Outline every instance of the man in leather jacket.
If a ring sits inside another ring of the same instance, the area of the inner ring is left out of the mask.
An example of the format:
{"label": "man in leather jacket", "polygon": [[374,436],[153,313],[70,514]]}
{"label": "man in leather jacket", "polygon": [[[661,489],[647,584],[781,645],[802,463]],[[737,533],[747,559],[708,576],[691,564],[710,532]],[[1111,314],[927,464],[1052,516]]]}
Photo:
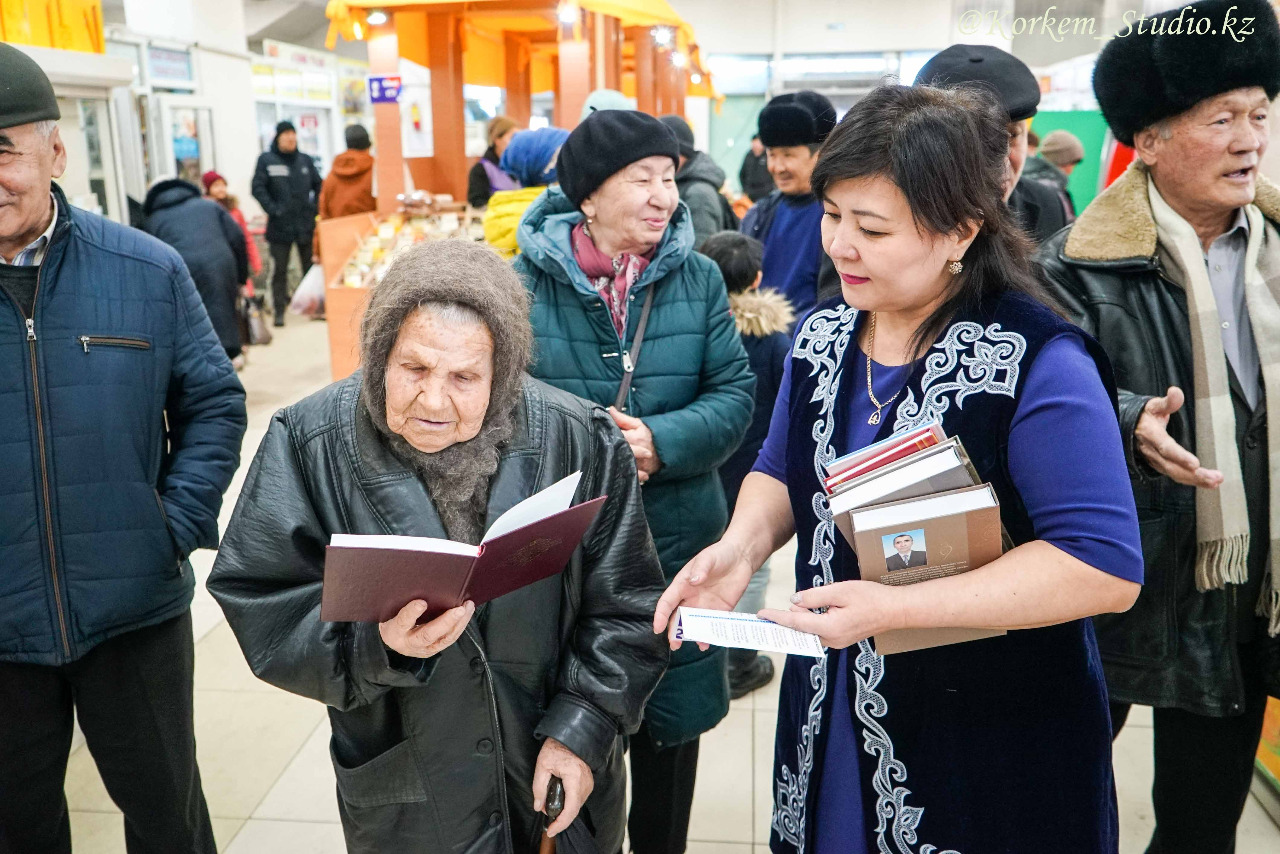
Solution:
{"label": "man in leather jacket", "polygon": [[[1140,522],[1147,582],[1135,606],[1125,614],[1094,618],[1112,702],[1113,731],[1120,732],[1132,703],[1153,706],[1156,828],[1147,853],[1230,854],[1247,795],[1268,692],[1275,692],[1275,625],[1269,570],[1271,496],[1264,374],[1273,375],[1267,366],[1266,322],[1261,300],[1274,300],[1272,261],[1280,264],[1280,190],[1257,173],[1268,139],[1268,104],[1280,89],[1280,32],[1268,4],[1234,2],[1237,14],[1254,15],[1255,36],[1241,41],[1208,35],[1195,38],[1196,62],[1167,66],[1152,59],[1178,49],[1176,35],[1133,34],[1112,40],[1099,57],[1093,82],[1100,106],[1116,138],[1135,147],[1138,156],[1129,170],[1041,249],[1040,260],[1054,292],[1074,320],[1099,339],[1113,363],[1119,391],[1119,413]],[[1233,583],[1206,584],[1203,515],[1231,490],[1242,494],[1247,511],[1247,555],[1236,553],[1247,574]],[[1225,363],[1224,393],[1208,401],[1209,377]],[[1229,2],[1197,3],[1196,14],[1223,16]],[[1212,439],[1228,450],[1208,463]],[[1218,323],[1200,322],[1215,307]],[[1229,476],[1237,454],[1240,468],[1233,481]]]}

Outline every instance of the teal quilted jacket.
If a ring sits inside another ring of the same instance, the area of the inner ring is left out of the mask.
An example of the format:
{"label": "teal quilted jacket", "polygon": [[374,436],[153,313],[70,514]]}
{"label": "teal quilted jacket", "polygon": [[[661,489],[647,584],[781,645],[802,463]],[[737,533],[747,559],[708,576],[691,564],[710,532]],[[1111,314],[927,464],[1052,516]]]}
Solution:
{"label": "teal quilted jacket", "polygon": [[[655,288],[651,313],[627,402],[627,413],[642,419],[651,430],[662,467],[643,487],[644,507],[668,582],[702,548],[718,540],[727,524],[728,511],[716,470],[739,445],[751,420],[755,379],[731,315],[722,276],[712,261],[693,251],[694,235],[687,208],[681,203],[651,262],[631,291],[625,342],[619,340],[605,305],[572,257],[569,232],[583,216],[557,188],[551,188],[531,204],[517,231],[522,254],[514,262],[533,298],[532,319],[536,343],[532,376],[603,406],[612,405],[623,376],[621,352],[629,351],[647,289]],[[728,697],[723,648],[703,653],[687,644],[677,655],[646,709],[645,723],[658,746],[682,743],[710,729],[728,712]]]}

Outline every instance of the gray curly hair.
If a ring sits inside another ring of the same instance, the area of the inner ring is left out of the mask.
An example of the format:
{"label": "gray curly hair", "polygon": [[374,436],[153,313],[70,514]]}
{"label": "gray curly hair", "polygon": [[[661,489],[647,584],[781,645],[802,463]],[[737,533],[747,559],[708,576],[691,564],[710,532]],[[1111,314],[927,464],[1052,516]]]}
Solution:
{"label": "gray curly hair", "polygon": [[[499,448],[512,436],[514,411],[520,399],[523,377],[532,357],[533,333],[529,318],[530,298],[517,273],[490,248],[470,241],[453,239],[420,243],[398,256],[372,293],[360,329],[362,401],[372,421],[396,455],[420,473],[450,538],[478,543],[485,514],[489,480],[498,466]],[[431,454],[420,452],[389,428],[386,418],[386,367],[404,321],[421,308],[456,321],[480,320],[487,328],[494,342],[492,386],[484,423],[478,436]]]}

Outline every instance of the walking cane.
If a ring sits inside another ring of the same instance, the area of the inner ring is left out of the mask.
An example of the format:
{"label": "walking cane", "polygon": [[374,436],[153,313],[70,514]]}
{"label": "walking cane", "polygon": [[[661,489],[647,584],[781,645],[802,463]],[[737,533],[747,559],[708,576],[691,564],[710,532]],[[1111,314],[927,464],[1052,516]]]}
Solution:
{"label": "walking cane", "polygon": [[539,847],[539,854],[556,854],[556,840],[546,836],[546,827],[555,821],[563,811],[565,794],[562,780],[553,775],[549,781],[544,810],[546,817],[544,828]]}

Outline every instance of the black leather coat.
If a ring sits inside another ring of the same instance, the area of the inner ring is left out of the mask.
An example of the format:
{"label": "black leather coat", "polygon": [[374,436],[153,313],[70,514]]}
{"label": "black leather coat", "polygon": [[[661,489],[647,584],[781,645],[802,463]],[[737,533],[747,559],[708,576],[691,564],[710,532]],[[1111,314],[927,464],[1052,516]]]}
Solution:
{"label": "black leather coat", "polygon": [[577,470],[584,472],[577,501],[609,494],[600,517],[562,573],[481,606],[460,641],[431,659],[408,659],[387,651],[374,624],[320,622],[319,614],[325,545],[333,532],[446,537],[422,481],[386,449],[360,402],[358,373],[276,414],[253,463],[208,586],[223,608],[255,674],[280,688],[327,703],[333,731],[332,754],[349,852],[527,852],[538,830],[532,804],[532,777],[542,737],[554,737],[591,766],[596,786],[583,812],[602,852],[621,848],[625,801],[622,736],[637,729],[645,703],[668,662],[665,639],[651,632],[653,612],[665,584],[642,506],[632,453],[607,414],[579,399],[526,377],[516,430],[491,484],[488,521],[526,497]]}
{"label": "black leather coat", "polygon": [[[1093,617],[1112,701],[1178,708],[1207,716],[1228,716],[1243,712],[1244,694],[1237,643],[1248,638],[1267,643],[1253,616],[1269,540],[1269,498],[1265,401],[1250,412],[1232,375],[1237,434],[1250,518],[1249,584],[1201,593],[1195,587],[1196,526],[1194,489],[1157,474],[1135,448],[1134,429],[1147,401],[1176,385],[1184,391],[1187,403],[1171,417],[1167,431],[1182,447],[1195,450],[1195,410],[1191,340],[1186,294],[1159,244],[1147,192],[1147,174],[1139,162],[1096,199],[1070,228],[1059,232],[1042,246],[1039,257],[1052,291],[1076,322],[1100,341],[1113,365],[1118,390],[1119,414],[1139,519],[1145,567],[1145,585],[1135,605],[1126,613]],[[1256,202],[1272,227],[1280,220],[1280,189],[1260,183]]]}

